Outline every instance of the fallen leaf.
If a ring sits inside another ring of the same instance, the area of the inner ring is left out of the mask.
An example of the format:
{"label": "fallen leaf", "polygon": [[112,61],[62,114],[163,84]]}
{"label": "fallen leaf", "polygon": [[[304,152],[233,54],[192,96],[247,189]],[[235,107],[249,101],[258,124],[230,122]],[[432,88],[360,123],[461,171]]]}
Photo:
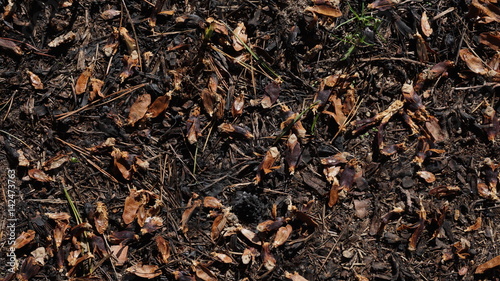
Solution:
{"label": "fallen leaf", "polygon": [[33,256],[28,256],[23,262],[20,267],[17,274],[16,275],[16,279],[22,281],[26,281],[31,280],[31,278],[35,276],[40,271],[41,267],[38,263]]}
{"label": "fallen leaf", "polygon": [[242,93],[234,98],[234,100],[231,109],[232,116],[235,117],[239,116],[243,113],[244,103],[244,94]]}
{"label": "fallen leaf", "polygon": [[128,252],[129,246],[120,244],[118,245],[111,245],[110,248],[110,252],[113,257],[112,261],[115,266],[123,266],[128,260]]}
{"label": "fallen leaf", "polygon": [[248,130],[240,126],[235,125],[228,123],[222,123],[222,124],[218,126],[218,128],[221,132],[235,136],[244,137],[242,138],[250,139],[254,137]]}
{"label": "fallen leaf", "polygon": [[13,51],[15,54],[19,55],[23,55],[23,51],[22,50],[15,42],[1,38],[0,39],[0,47],[2,47],[5,49]]}
{"label": "fallen leaf", "polygon": [[38,169],[30,169],[29,171],[28,169],[28,174],[31,179],[41,182],[49,182],[53,180],[53,179],[44,172]]}
{"label": "fallen leaf", "polygon": [[163,227],[163,220],[161,217],[157,216],[150,216],[146,218],[142,224],[138,222],[139,225],[142,226],[141,230],[141,234],[153,233],[157,231]]}
{"label": "fallen leaf", "polygon": [[356,218],[357,217],[361,219],[365,218],[368,214],[368,208],[370,204],[370,200],[368,199],[364,199],[366,200],[354,200],[353,202],[354,204]]}
{"label": "fallen leaf", "polygon": [[266,232],[273,231],[277,229],[283,225],[285,221],[284,220],[284,219],[280,217],[275,220],[268,220],[258,224],[257,228],[256,229],[260,232]]}
{"label": "fallen leaf", "polygon": [[45,248],[46,247],[38,247],[30,253],[38,264],[43,266],[44,264],[45,266],[45,260],[49,259],[49,257]]}
{"label": "fallen leaf", "polygon": [[219,209],[223,207],[222,203],[216,198],[211,196],[206,196],[203,201],[203,206],[207,208],[212,208]]}
{"label": "fallen leaf", "polygon": [[88,82],[92,73],[91,68],[89,67],[84,71],[83,71],[77,80],[75,86],[75,94],[78,95],[84,94],[87,88]]}
{"label": "fallen leaf", "polygon": [[304,10],[307,11],[326,16],[333,17],[340,17],[342,16],[342,12],[337,8],[327,5],[316,5],[305,8],[307,9]]}
{"label": "fallen leaf", "polygon": [[430,172],[426,171],[418,171],[417,174],[419,176],[423,179],[428,183],[431,183],[435,181],[436,179],[434,174]]}
{"label": "fallen leaf", "polygon": [[292,226],[288,224],[284,227],[280,227],[277,232],[272,244],[273,248],[278,247],[282,245],[287,241],[293,230]]}
{"label": "fallen leaf", "polygon": [[200,108],[196,105],[191,111],[188,119],[186,122],[187,139],[190,144],[192,145],[196,143],[198,138],[198,137],[202,135],[200,129],[200,122],[198,117],[200,114]]}
{"label": "fallen leaf", "polygon": [[491,48],[496,51],[500,51],[500,32],[498,31],[492,31],[488,32],[484,32],[480,34],[480,38],[479,42]]}
{"label": "fallen leaf", "polygon": [[27,75],[28,74],[31,84],[35,89],[40,90],[44,89],[44,86],[39,76],[28,70],[26,70]]}
{"label": "fallen leaf", "polygon": [[128,120],[128,125],[133,126],[134,126],[136,122],[143,118],[148,110],[148,108],[151,103],[151,95],[146,93],[138,97],[137,99],[131,107],[130,110]]}
{"label": "fallen leaf", "polygon": [[131,77],[139,66],[139,57],[138,53],[135,49],[130,55],[124,55],[123,57],[124,65],[124,69],[119,75],[121,83],[123,83],[127,78]]}
{"label": "fallen leaf", "polygon": [[46,171],[47,171],[59,168],[60,167],[70,159],[70,156],[67,154],[59,154],[55,156],[46,161],[42,164],[43,169]]}
{"label": "fallen leaf", "polygon": [[245,48],[244,44],[248,43],[247,42],[247,39],[246,28],[243,22],[239,22],[237,27],[234,29],[232,39],[232,45],[235,51],[239,52]]}
{"label": "fallen leaf", "polygon": [[195,209],[201,206],[202,202],[200,199],[192,201],[193,198],[192,197],[188,203],[187,207],[183,213],[181,219],[181,228],[184,233],[187,233],[188,229],[187,223],[189,220]]}
{"label": "fallen leaf", "polygon": [[473,72],[477,74],[484,75],[488,73],[488,69],[487,68],[481,60],[481,59],[474,55],[469,49],[465,48],[464,48],[459,51],[460,58],[467,64],[467,65],[469,69]]}
{"label": "fallen leaf", "polygon": [[104,54],[108,57],[112,56],[113,55],[117,52],[119,44],[119,30],[115,27],[113,27],[113,31],[108,39],[106,43],[103,47]]}
{"label": "fallen leaf", "polygon": [[265,94],[261,102],[262,107],[265,108],[269,108],[275,103],[279,96],[281,88],[279,84],[273,81],[269,83],[268,83],[264,89]]}
{"label": "fallen leaf", "polygon": [[297,166],[299,165],[302,151],[296,135],[295,134],[291,134],[288,138],[287,143],[287,150],[285,156],[285,161],[287,165],[289,173],[293,175]]}
{"label": "fallen leaf", "polygon": [[130,273],[142,278],[151,279],[161,275],[162,273],[158,266],[154,265],[147,265],[137,264],[133,266],[126,269],[126,272]]}
{"label": "fallen leaf", "polygon": [[105,20],[110,20],[120,15],[121,13],[121,11],[114,9],[109,9],[101,13],[101,18]]}
{"label": "fallen leaf", "polygon": [[71,31],[67,33],[59,36],[55,38],[55,39],[48,43],[48,46],[51,48],[55,48],[63,44],[66,44],[71,42],[76,39],[76,34],[73,32]]}
{"label": "fallen leaf", "polygon": [[205,266],[195,261],[193,262],[194,266],[194,269],[196,276],[200,279],[204,281],[217,281],[217,279],[214,273]]}
{"label": "fallen leaf", "polygon": [[389,9],[393,7],[394,4],[393,4],[392,0],[377,0],[369,4],[368,5],[367,7],[371,9],[377,9],[381,11],[384,11]]}
{"label": "fallen leaf", "polygon": [[165,240],[162,236],[159,235],[155,237],[155,241],[158,249],[158,258],[163,264],[167,264],[169,259],[170,255],[171,248],[169,242]]}
{"label": "fallen leaf", "polygon": [[133,51],[137,51],[137,44],[135,40],[131,37],[128,31],[125,27],[120,27],[119,29],[119,33],[125,43],[127,47],[129,55],[130,53],[131,55]]}
{"label": "fallen leaf", "polygon": [[482,223],[482,219],[483,218],[479,217],[475,220],[477,221],[472,225],[466,228],[465,231],[466,232],[475,231],[481,228]]}
{"label": "fallen leaf", "polygon": [[277,148],[278,147],[271,147],[266,153],[264,158],[260,164],[257,171],[257,175],[255,179],[255,183],[260,183],[264,175],[271,172],[272,171],[271,169],[276,160],[279,158],[280,154]]}
{"label": "fallen leaf", "polygon": [[140,192],[135,189],[131,189],[130,192],[129,196],[125,199],[124,210],[122,216],[123,221],[125,224],[129,224],[133,222],[137,215],[137,212],[142,205],[146,203],[143,196],[142,196]]}
{"label": "fallen leaf", "polygon": [[91,87],[92,89],[89,94],[89,101],[93,101],[98,96],[102,98],[106,97],[105,96],[102,92],[101,90],[104,85],[104,81],[95,78],[91,78],[90,81]]}
{"label": "fallen leaf", "polygon": [[338,183],[334,183],[331,188],[329,194],[328,206],[331,208],[332,207],[337,204],[337,203],[339,199],[339,187]]}
{"label": "fallen leaf", "polygon": [[500,255],[493,258],[478,266],[475,271],[475,274],[482,274],[486,271],[496,267],[500,266]]}
{"label": "fallen leaf", "polygon": [[234,263],[234,260],[229,256],[223,253],[212,252],[211,255],[212,256],[216,258],[218,260],[222,262],[227,264],[231,264]]}
{"label": "fallen leaf", "polygon": [[219,237],[225,226],[227,221],[226,214],[219,214],[215,219],[212,225],[211,231],[211,235],[210,236],[213,241],[216,241]]}
{"label": "fallen leaf", "polygon": [[145,115],[148,118],[155,118],[159,116],[168,108],[171,99],[171,95],[164,95],[159,97],[149,106],[147,111]]}
{"label": "fallen leaf", "polygon": [[107,208],[105,204],[101,202],[97,202],[96,210],[94,216],[94,221],[95,227],[97,231],[99,234],[103,234],[106,230],[108,227],[108,213]]}
{"label": "fallen leaf", "polygon": [[274,269],[276,265],[276,260],[270,251],[270,243],[266,242],[262,244],[262,255],[261,253],[263,263],[265,268],[270,271]]}
{"label": "fallen leaf", "polygon": [[258,236],[257,235],[257,234],[250,230],[243,228],[240,231],[242,235],[246,237],[248,240],[254,244],[259,245],[261,245],[262,242],[260,241]]}
{"label": "fallen leaf", "polygon": [[293,281],[308,281],[307,279],[298,274],[298,272],[295,272],[292,274],[287,271],[285,271],[285,277],[292,280]]}
{"label": "fallen leaf", "polygon": [[110,243],[114,244],[118,244],[122,243],[124,244],[127,242],[134,241],[138,240],[139,236],[132,231],[128,230],[124,230],[122,231],[115,231],[111,233],[108,237]]}
{"label": "fallen leaf", "polygon": [[28,229],[30,230],[24,231],[18,236],[14,242],[11,247],[15,248],[16,249],[20,249],[34,240],[36,232],[34,230]]}
{"label": "fallen leaf", "polygon": [[430,25],[428,17],[426,12],[425,11],[422,13],[421,20],[421,27],[423,34],[427,37],[428,37],[433,34],[433,30]]}

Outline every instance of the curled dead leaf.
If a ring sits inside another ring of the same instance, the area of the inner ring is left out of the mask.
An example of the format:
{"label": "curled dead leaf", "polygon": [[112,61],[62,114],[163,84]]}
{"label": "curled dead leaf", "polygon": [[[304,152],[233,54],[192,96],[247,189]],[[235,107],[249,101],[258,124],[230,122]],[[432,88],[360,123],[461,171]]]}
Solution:
{"label": "curled dead leaf", "polygon": [[482,222],[482,218],[480,217],[478,217],[473,225],[470,226],[465,229],[465,232],[475,231],[481,228]]}
{"label": "curled dead leaf", "polygon": [[281,85],[273,81],[271,82],[265,86],[264,90],[265,94],[261,102],[262,107],[265,108],[269,108],[275,103],[279,96],[281,89]]}
{"label": "curled dead leaf", "polygon": [[158,266],[156,265],[147,265],[137,264],[133,266],[126,269],[126,272],[130,273],[142,278],[151,279],[161,275],[162,273]]}
{"label": "curled dead leaf", "polygon": [[271,271],[275,268],[276,264],[276,260],[270,251],[270,243],[266,242],[262,244],[262,255],[261,253],[263,263],[265,268],[270,271]]}
{"label": "curled dead leaf", "polygon": [[222,203],[216,198],[211,196],[206,196],[203,201],[203,206],[207,208],[212,208],[219,209],[223,207]]}
{"label": "curled dead leaf", "polygon": [[181,228],[184,233],[187,233],[188,229],[188,228],[187,224],[195,209],[201,206],[202,202],[202,201],[198,199],[193,201],[193,198],[192,197],[188,203],[187,207],[183,213],[181,219]]}
{"label": "curled dead leaf", "polygon": [[118,245],[111,245],[110,248],[110,254],[114,257],[112,260],[114,265],[117,266],[122,266],[127,262],[128,258],[128,252],[129,246],[120,244]]}
{"label": "curled dead leaf", "polygon": [[266,232],[273,231],[277,229],[283,225],[285,221],[283,221],[285,220],[281,217],[274,220],[268,220],[261,223],[257,226],[257,230],[260,232]]}
{"label": "curled dead leaf", "polygon": [[425,11],[422,13],[421,20],[421,28],[424,35],[428,37],[433,34],[433,30],[430,25],[429,20],[429,19],[426,12]]}
{"label": "curled dead leaf", "polygon": [[214,241],[218,239],[226,224],[227,220],[226,214],[221,214],[217,216],[214,221],[211,230],[211,239]]}
{"label": "curled dead leaf", "polygon": [[288,170],[291,175],[293,175],[297,166],[299,165],[301,156],[301,152],[302,152],[300,143],[299,143],[296,135],[295,134],[291,134],[288,138],[287,143],[287,150],[285,156],[285,161],[288,167]]}
{"label": "curled dead leaf", "polygon": [[257,171],[257,175],[255,179],[255,181],[257,184],[261,182],[263,176],[266,174],[270,173],[272,171],[271,167],[272,168],[276,160],[279,158],[280,154],[277,148],[278,147],[271,147],[266,153],[264,158],[260,164]]}
{"label": "curled dead leaf", "polygon": [[198,137],[202,135],[201,133],[200,126],[200,121],[198,117],[200,114],[200,108],[196,105],[191,111],[188,119],[186,122],[187,139],[190,144],[192,145],[196,143],[198,139]]}
{"label": "curled dead leaf", "polygon": [[500,255],[493,258],[478,266],[475,271],[475,274],[482,274],[488,270],[500,266]]}
{"label": "curled dead leaf", "polygon": [[67,33],[59,36],[55,38],[55,39],[48,43],[48,46],[51,48],[55,48],[63,44],[66,44],[71,42],[75,40],[76,36],[76,34],[72,31],[71,31]]}
{"label": "curled dead leaf", "polygon": [[242,138],[250,139],[254,137],[248,130],[240,126],[235,125],[228,123],[222,123],[218,128],[221,132],[234,136],[244,137]]}
{"label": "curled dead leaf", "polygon": [[278,247],[282,245],[287,241],[293,230],[292,226],[288,224],[288,225],[279,228],[273,241],[272,246],[274,247]]}
{"label": "curled dead leaf", "polygon": [[128,125],[134,126],[136,122],[143,118],[148,110],[148,108],[151,103],[151,95],[146,93],[138,97],[137,99],[131,107],[130,110],[128,118]]}
{"label": "curled dead leaf", "polygon": [[243,228],[240,231],[242,235],[246,237],[249,241],[257,245],[261,245],[261,242],[258,237],[257,234],[250,230]]}
{"label": "curled dead leaf", "polygon": [[434,174],[430,172],[426,171],[418,171],[417,174],[419,176],[423,179],[428,183],[431,183],[435,181],[436,179]]}
{"label": "curled dead leaf", "polygon": [[45,89],[44,88],[44,86],[39,76],[32,72],[28,70],[26,70],[26,74],[27,73],[32,86],[36,89],[39,90]]}
{"label": "curled dead leaf", "polygon": [[242,93],[234,98],[234,100],[231,109],[232,116],[235,117],[239,116],[243,113],[244,103],[244,94]]}
{"label": "curled dead leaf", "polygon": [[171,248],[169,242],[165,240],[162,236],[159,235],[155,237],[155,241],[158,249],[158,258],[163,264],[167,264],[169,259],[170,255]]}
{"label": "curled dead leaf", "polygon": [[91,68],[89,67],[84,71],[83,71],[77,80],[75,86],[75,93],[76,95],[80,95],[86,91],[89,79],[92,74]]}
{"label": "curled dead leaf", "polygon": [[70,156],[67,154],[59,154],[51,158],[42,164],[43,169],[46,171],[47,171],[59,168],[60,167],[70,159]]}
{"label": "curled dead leaf", "polygon": [[233,34],[232,41],[232,45],[235,51],[239,52],[245,48],[244,44],[248,43],[247,42],[247,39],[246,28],[243,22],[239,22],[237,27],[234,29]]}
{"label": "curled dead leaf", "polygon": [[108,213],[107,208],[105,204],[101,202],[97,202],[96,210],[94,216],[94,221],[95,227],[97,231],[99,234],[103,234],[106,230],[108,227]]}
{"label": "curled dead leaf", "polygon": [[104,85],[104,81],[101,80],[96,78],[91,78],[90,81],[91,87],[92,89],[89,94],[89,101],[91,101],[95,100],[97,96],[104,98],[105,96],[103,92],[101,90]]}
{"label": "curled dead leaf", "polygon": [[473,72],[477,74],[484,75],[488,73],[488,70],[484,63],[467,48],[462,48],[459,52],[460,57],[467,65],[469,69]]}
{"label": "curled dead leaf", "polygon": [[222,262],[228,264],[234,263],[234,260],[229,256],[223,253],[212,252],[211,255],[212,256],[217,259],[217,260]]}
{"label": "curled dead leaf", "polygon": [[171,99],[171,95],[167,94],[159,97],[149,106],[147,111],[145,115],[148,118],[155,118],[159,116],[168,108]]}
{"label": "curled dead leaf", "polygon": [[121,13],[121,11],[114,9],[109,9],[101,13],[101,18],[105,20],[110,20],[120,15]]}
{"label": "curled dead leaf", "polygon": [[308,11],[313,13],[331,17],[336,17],[334,18],[340,17],[342,16],[342,12],[337,8],[333,7],[329,5],[315,5],[306,8],[305,11]]}
{"label": "curled dead leaf", "polygon": [[28,229],[30,230],[24,231],[16,238],[16,239],[11,247],[16,248],[14,249],[19,249],[30,243],[30,242],[34,240],[36,233],[34,230]]}
{"label": "curled dead leaf", "polygon": [[308,281],[307,279],[298,274],[298,272],[295,272],[292,274],[287,271],[285,273],[285,277],[292,280],[293,281]]}
{"label": "curled dead leaf", "polygon": [[389,9],[393,7],[394,3],[393,4],[392,0],[377,0],[373,2],[367,5],[369,6],[366,6],[370,9],[377,9],[381,11],[384,11]]}
{"label": "curled dead leaf", "polygon": [[53,179],[44,172],[38,169],[30,169],[29,171],[28,169],[28,174],[31,179],[41,182],[49,182],[53,180]]}

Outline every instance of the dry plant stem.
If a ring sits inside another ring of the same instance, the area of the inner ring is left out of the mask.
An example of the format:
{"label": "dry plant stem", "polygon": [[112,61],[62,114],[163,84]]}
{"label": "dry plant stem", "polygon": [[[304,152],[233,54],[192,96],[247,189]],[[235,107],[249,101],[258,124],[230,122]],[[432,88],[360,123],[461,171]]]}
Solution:
{"label": "dry plant stem", "polygon": [[123,6],[127,14],[128,20],[131,26],[134,36],[134,38],[136,42],[136,47],[138,55],[139,65],[139,67],[141,71],[143,70],[142,65],[142,58],[141,51],[139,45],[138,37],[136,32],[135,27],[133,22],[129,11],[125,2],[125,0],[121,0]]}
{"label": "dry plant stem", "polygon": [[26,143],[17,137],[3,130],[0,130],[1,133],[4,133],[8,135],[17,140],[27,147],[27,148],[31,149],[33,148]]}
{"label": "dry plant stem", "polygon": [[10,112],[14,99],[16,92],[14,92],[11,97],[9,101],[10,104],[9,105],[6,113],[4,118],[3,119],[4,122],[7,118]]}

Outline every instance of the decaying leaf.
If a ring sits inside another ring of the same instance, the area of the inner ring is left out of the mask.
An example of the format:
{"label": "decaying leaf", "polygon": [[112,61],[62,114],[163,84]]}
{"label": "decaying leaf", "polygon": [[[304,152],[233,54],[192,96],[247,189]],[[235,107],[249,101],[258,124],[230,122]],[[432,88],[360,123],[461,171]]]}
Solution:
{"label": "decaying leaf", "polygon": [[339,186],[338,182],[334,182],[331,187],[330,190],[328,198],[328,205],[330,208],[337,204],[337,203],[339,199]]}
{"label": "decaying leaf", "polygon": [[196,261],[193,261],[193,269],[195,273],[198,278],[204,281],[217,281],[216,275],[204,265]]}
{"label": "decaying leaf", "polygon": [[269,108],[275,103],[279,96],[281,89],[280,84],[277,83],[273,81],[266,85],[264,89],[265,94],[261,102],[262,107],[265,108]]}
{"label": "decaying leaf", "polygon": [[425,11],[422,13],[421,20],[421,28],[424,35],[428,37],[433,34],[433,29],[431,28],[428,17],[426,12]]}
{"label": "decaying leaf", "polygon": [[112,56],[113,55],[117,52],[119,44],[119,30],[115,27],[113,27],[113,31],[108,39],[106,43],[103,47],[104,54],[108,57]]}
{"label": "decaying leaf", "polygon": [[168,108],[171,98],[171,94],[165,94],[167,95],[160,96],[149,106],[147,111],[145,115],[147,119],[148,118],[155,118],[159,116]]}
{"label": "decaying leaf", "polygon": [[500,255],[493,258],[478,266],[475,271],[475,274],[482,274],[488,270],[500,266]]}
{"label": "decaying leaf", "polygon": [[227,264],[231,264],[235,262],[234,261],[230,256],[223,253],[212,252],[211,255],[219,261]]}
{"label": "decaying leaf", "polygon": [[41,182],[49,182],[53,180],[52,177],[48,176],[46,173],[38,169],[30,169],[29,171],[28,169],[28,174],[31,179]]}
{"label": "decaying leaf", "polygon": [[192,145],[196,143],[198,138],[202,135],[200,129],[200,121],[198,117],[200,114],[200,109],[197,105],[191,110],[189,118],[186,122],[187,139],[190,144]]}
{"label": "decaying leaf", "polygon": [[293,230],[292,226],[288,224],[288,225],[279,228],[273,241],[272,246],[273,248],[278,247],[282,245],[287,241]]}
{"label": "decaying leaf", "polygon": [[63,44],[66,44],[71,42],[76,39],[76,34],[73,32],[71,31],[67,33],[57,37],[55,39],[48,43],[48,46],[51,48],[55,48]]}
{"label": "decaying leaf", "polygon": [[153,233],[157,231],[163,227],[163,220],[161,217],[157,216],[150,216],[145,218],[144,222],[142,224],[138,219],[138,224],[142,226],[141,230],[141,234]]}
{"label": "decaying leaf", "polygon": [[488,140],[494,142],[497,135],[500,131],[500,124],[499,119],[494,108],[488,105],[487,105],[485,109],[483,111],[483,123],[484,131],[486,132]]}
{"label": "decaying leaf", "polygon": [[96,78],[91,78],[90,81],[91,87],[92,89],[89,94],[89,101],[91,101],[95,100],[97,96],[104,98],[105,96],[103,92],[101,90],[104,85],[104,81],[101,80]]}
{"label": "decaying leaf", "polygon": [[257,171],[257,175],[255,179],[256,184],[260,183],[264,175],[270,173],[275,162],[278,158],[279,158],[280,154],[277,148],[278,147],[271,147],[266,153],[266,154],[263,160],[260,164]]}
{"label": "decaying leaf", "polygon": [[305,141],[307,130],[303,127],[302,123],[299,118],[299,114],[296,113],[292,111],[289,107],[285,105],[281,105],[281,108],[284,114],[285,121],[284,121],[280,124],[280,128],[283,132],[284,131],[288,129],[290,125],[291,127],[292,132],[300,139],[304,142]]}
{"label": "decaying leaf", "polygon": [[222,123],[218,128],[221,132],[234,136],[242,137],[248,139],[250,139],[254,137],[248,130],[240,126],[235,125],[228,123]]}
{"label": "decaying leaf", "polygon": [[300,143],[299,143],[296,135],[295,134],[291,134],[288,138],[287,143],[287,150],[285,156],[285,161],[287,165],[289,172],[292,176],[295,172],[296,167],[299,165],[301,156],[301,152],[302,152]]}
{"label": "decaying leaf", "polygon": [[423,231],[425,227],[427,217],[427,213],[421,201],[420,204],[421,207],[419,212],[418,210],[419,217],[420,219],[418,222],[415,230],[411,236],[409,240],[408,250],[413,251],[417,250],[417,244]]}
{"label": "decaying leaf", "polygon": [[121,13],[121,11],[114,9],[108,9],[101,13],[101,18],[105,20],[110,20],[120,15]]}
{"label": "decaying leaf", "polygon": [[217,198],[210,196],[206,196],[203,201],[203,206],[207,208],[212,208],[219,209],[223,207],[223,205]]}
{"label": "decaying leaf", "polygon": [[89,67],[84,71],[83,71],[77,80],[75,86],[75,94],[78,95],[84,94],[87,88],[87,85],[91,75],[92,75],[92,71],[90,67]]}
{"label": "decaying leaf", "polygon": [[465,232],[475,231],[481,228],[482,222],[482,218],[480,217],[478,217],[473,225],[470,226],[465,229]]}
{"label": "decaying leaf", "polygon": [[431,183],[435,181],[436,179],[434,174],[430,172],[426,171],[418,171],[417,174],[419,176],[423,179],[428,183]]}
{"label": "decaying leaf", "polygon": [[17,280],[26,281],[30,280],[40,271],[41,267],[41,265],[37,262],[33,256],[28,256],[23,262],[19,269],[19,270],[16,274],[16,276]]}
{"label": "decaying leaf", "polygon": [[247,43],[247,39],[246,28],[243,22],[239,22],[237,27],[234,30],[232,38],[232,45],[235,51],[239,52],[245,48],[243,45]]}
{"label": "decaying leaf", "polygon": [[277,229],[283,225],[285,221],[282,217],[280,217],[275,220],[268,220],[261,223],[257,226],[257,230],[260,232],[266,232],[273,231]]}
{"label": "decaying leaf", "polygon": [[103,234],[106,230],[108,227],[108,213],[107,208],[105,204],[101,202],[97,202],[97,204],[94,216],[94,221],[95,227],[97,231],[99,234]]}
{"label": "decaying leaf", "polygon": [[30,243],[30,242],[34,240],[36,232],[34,230],[28,229],[30,230],[24,231],[16,238],[16,239],[11,247],[16,248],[14,249],[19,249]]}
{"label": "decaying leaf", "polygon": [[239,116],[243,113],[244,103],[244,98],[245,96],[242,92],[241,94],[235,97],[231,108],[231,112],[233,117],[235,117]]}
{"label": "decaying leaf", "polygon": [[135,49],[130,55],[124,55],[123,57],[124,65],[124,69],[119,75],[121,83],[122,83],[128,78],[132,76],[135,72],[139,65],[139,57],[138,53]]}
{"label": "decaying leaf", "polygon": [[298,274],[298,272],[295,272],[292,274],[287,271],[285,271],[285,277],[292,280],[293,281],[308,281],[307,279]]}
{"label": "decaying leaf", "polygon": [[270,251],[270,243],[266,242],[264,242],[262,246],[262,255],[261,253],[263,263],[265,268],[270,271],[274,269],[276,265],[276,260]]}
{"label": "decaying leaf", "polygon": [[31,84],[35,89],[40,90],[44,89],[44,86],[39,76],[32,72],[28,70],[26,70],[26,74],[27,73]]}
{"label": "decaying leaf", "polygon": [[[129,196],[125,200],[124,210],[122,216],[122,218],[125,224],[129,224],[134,221],[134,220],[138,215],[139,210],[146,204],[154,200],[155,202],[158,198],[158,196],[152,192],[142,189],[141,190],[131,189]],[[144,226],[139,223],[140,227]]]}
{"label": "decaying leaf", "polygon": [[210,238],[214,241],[218,239],[226,224],[227,220],[226,213],[222,213],[224,214],[219,214],[215,219],[212,225],[211,232]]}
{"label": "decaying leaf", "polygon": [[125,27],[120,27],[119,29],[119,33],[125,43],[127,47],[129,55],[130,53],[131,55],[133,51],[137,51],[137,44],[135,40],[130,35],[128,31]]}
{"label": "decaying leaf", "polygon": [[113,257],[114,257],[112,260],[114,265],[117,266],[123,266],[128,260],[128,252],[129,246],[120,244],[118,245],[111,245],[110,248],[110,252]]}
{"label": "decaying leaf", "polygon": [[317,14],[332,17],[336,18],[342,16],[342,12],[337,8],[333,7],[329,5],[313,5],[315,6],[310,6],[305,9],[305,11],[308,11]]}
{"label": "decaying leaf", "polygon": [[368,5],[367,7],[371,9],[377,9],[381,11],[384,11],[392,8],[394,4],[393,4],[392,0],[377,0],[369,4]]}
{"label": "decaying leaf", "polygon": [[212,74],[213,75],[210,75],[208,83],[207,88],[203,89],[200,94],[203,104],[205,111],[210,115],[208,116],[213,116],[214,113],[216,109],[217,105],[221,100],[220,96],[217,92],[218,83],[218,79],[216,75]]}
{"label": "decaying leaf", "polygon": [[1,47],[5,49],[10,50],[16,54],[19,55],[23,55],[23,51],[22,50],[17,44],[12,41],[1,38],[0,39],[0,47]]}
{"label": "decaying leaf", "polygon": [[45,248],[46,247],[39,247],[37,248],[31,252],[30,253],[38,264],[43,266],[44,264],[45,266],[45,260],[49,259],[49,257]]}
{"label": "decaying leaf", "polygon": [[113,148],[111,155],[114,161],[113,164],[113,173],[116,175],[120,175],[126,180],[131,180],[132,176],[137,169],[136,162],[137,156],[124,151],[122,151],[117,148]]}
{"label": "decaying leaf", "polygon": [[121,244],[119,243],[125,244],[128,242],[138,240],[139,236],[132,231],[128,230],[124,230],[122,231],[116,231],[111,233],[108,238],[110,242],[110,243],[115,244]]}
{"label": "decaying leaf", "polygon": [[147,265],[137,264],[133,266],[126,269],[126,272],[130,273],[142,278],[151,279],[161,275],[162,273],[158,266],[156,265]]}
{"label": "decaying leaf", "polygon": [[370,204],[370,200],[368,199],[364,199],[366,200],[354,200],[353,202],[354,204],[356,218],[357,217],[361,219],[365,218],[368,214],[368,208]]}
{"label": "decaying leaf", "polygon": [[258,236],[257,235],[257,234],[252,231],[245,228],[242,228],[240,231],[242,235],[246,237],[248,240],[254,244],[259,245],[261,245],[261,241],[260,241]]}
{"label": "decaying leaf", "polygon": [[261,256],[257,249],[253,248],[245,248],[245,249],[242,255],[242,260],[243,264],[248,264],[251,262],[255,261],[255,257]]}
{"label": "decaying leaf", "polygon": [[185,210],[182,215],[181,220],[181,228],[184,233],[187,233],[188,229],[188,228],[187,224],[189,220],[195,209],[201,206],[202,202],[200,199],[194,200],[197,195],[194,195],[190,200],[187,205]]}
{"label": "decaying leaf", "polygon": [[155,239],[156,245],[158,249],[158,258],[163,264],[167,264],[169,259],[170,255],[171,248],[169,242],[165,240],[162,236],[159,235],[155,237]]}
{"label": "decaying leaf", "polygon": [[494,1],[483,0],[479,1],[477,0],[473,0],[469,6],[469,12],[468,17],[479,17],[481,23],[500,22],[500,10],[497,6],[492,3]]}
{"label": "decaying leaf", "polygon": [[130,110],[128,118],[128,125],[134,126],[136,122],[143,118],[148,110],[148,108],[151,103],[151,95],[146,93],[138,97],[137,99],[131,107]]}
{"label": "decaying leaf", "polygon": [[438,198],[440,198],[454,196],[460,193],[461,189],[457,186],[440,186],[435,188],[434,188],[429,191],[429,194],[434,196]]}
{"label": "decaying leaf", "polygon": [[59,168],[60,167],[70,159],[70,156],[67,154],[59,154],[51,158],[42,164],[43,170],[47,171]]}
{"label": "decaying leaf", "polygon": [[485,75],[487,74],[489,70],[481,60],[481,59],[476,56],[467,48],[462,48],[459,52],[460,57],[467,65],[470,70],[476,74]]}
{"label": "decaying leaf", "polygon": [[196,281],[196,277],[193,276],[186,272],[180,271],[175,271],[173,272],[175,279],[175,280],[182,281]]}

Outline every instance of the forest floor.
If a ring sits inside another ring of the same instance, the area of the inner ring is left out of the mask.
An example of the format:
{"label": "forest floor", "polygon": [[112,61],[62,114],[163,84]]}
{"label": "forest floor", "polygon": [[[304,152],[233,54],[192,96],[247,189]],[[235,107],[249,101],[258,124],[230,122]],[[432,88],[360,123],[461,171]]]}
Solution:
{"label": "forest floor", "polygon": [[278,0],[210,1],[144,0],[45,0],[1,1],[0,33],[0,165],[1,169],[0,242],[0,271],[5,280],[383,280],[500,280],[500,263],[499,134],[500,32],[500,7],[494,0],[398,1]]}

